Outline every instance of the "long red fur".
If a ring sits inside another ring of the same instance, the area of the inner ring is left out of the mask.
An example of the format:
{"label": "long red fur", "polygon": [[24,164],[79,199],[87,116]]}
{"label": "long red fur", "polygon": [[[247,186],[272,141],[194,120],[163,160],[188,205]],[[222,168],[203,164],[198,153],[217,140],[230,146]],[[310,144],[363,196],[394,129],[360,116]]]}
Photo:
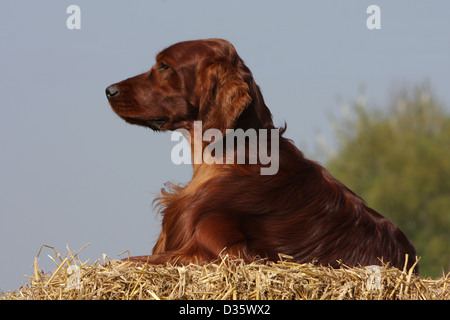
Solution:
{"label": "long red fur", "polygon": [[[172,185],[156,199],[162,216],[162,230],[151,255],[131,257],[131,261],[155,264],[183,264],[207,262],[216,259],[222,252],[243,258],[247,262],[260,258],[277,261],[279,254],[291,255],[297,263],[309,262],[336,267],[341,263],[351,266],[377,265],[383,262],[402,269],[405,264],[405,254],[410,258],[406,263],[408,268],[413,265],[416,254],[414,247],[403,233],[394,224],[366,205],[364,201],[332,176],[327,170],[317,163],[307,159],[291,141],[283,137],[285,128],[280,130],[279,145],[279,171],[274,175],[260,175],[261,164],[194,164],[192,181],[186,185]],[[107,96],[114,111],[129,123],[147,126],[155,130],[168,130],[185,129],[193,136],[193,121],[202,120],[204,129],[215,128],[225,133],[225,129],[275,129],[271,114],[251,73],[230,43],[220,38],[177,43],[158,54],[156,64],[148,72],[107,87]]]}

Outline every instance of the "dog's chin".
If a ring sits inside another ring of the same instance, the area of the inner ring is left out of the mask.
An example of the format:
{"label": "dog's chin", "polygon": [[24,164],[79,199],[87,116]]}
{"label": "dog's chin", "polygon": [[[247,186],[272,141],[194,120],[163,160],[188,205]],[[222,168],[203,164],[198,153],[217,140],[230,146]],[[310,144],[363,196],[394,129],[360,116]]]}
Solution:
{"label": "dog's chin", "polygon": [[138,125],[150,128],[154,131],[163,131],[167,130],[166,125],[169,120],[168,118],[163,118],[165,117],[151,119],[147,120],[134,118],[131,117],[121,116],[122,119],[131,124]]}

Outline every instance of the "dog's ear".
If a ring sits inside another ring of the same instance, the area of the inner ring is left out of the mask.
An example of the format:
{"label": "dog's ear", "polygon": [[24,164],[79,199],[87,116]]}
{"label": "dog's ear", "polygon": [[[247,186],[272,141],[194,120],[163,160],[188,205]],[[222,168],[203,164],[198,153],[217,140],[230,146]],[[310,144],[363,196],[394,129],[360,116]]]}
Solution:
{"label": "dog's ear", "polygon": [[249,87],[240,74],[235,66],[228,62],[224,61],[214,61],[201,70],[198,78],[200,87],[199,94],[199,118],[203,123],[203,131],[212,128],[218,129],[224,133],[226,129],[233,129],[239,116],[240,116],[244,109],[250,105],[252,99],[249,93]]}

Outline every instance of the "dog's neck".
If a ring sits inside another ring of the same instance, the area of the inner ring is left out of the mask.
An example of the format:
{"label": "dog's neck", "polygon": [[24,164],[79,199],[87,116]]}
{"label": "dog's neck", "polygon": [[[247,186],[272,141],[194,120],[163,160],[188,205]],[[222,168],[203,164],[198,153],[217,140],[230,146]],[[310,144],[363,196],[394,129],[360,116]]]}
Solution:
{"label": "dog's neck", "polygon": [[252,102],[242,113],[238,119],[236,124],[236,128],[240,128],[246,130],[250,128],[257,129],[274,129],[275,127],[272,120],[272,116],[270,111],[266,105],[264,101],[263,97],[258,86],[253,82],[250,86],[250,94],[252,98]]}
{"label": "dog's neck", "polygon": [[265,104],[259,104],[253,101],[250,106],[245,109],[237,120],[235,128],[239,128],[245,130],[252,128],[257,130],[260,129],[271,129],[275,127],[272,121],[272,117],[269,110]]}

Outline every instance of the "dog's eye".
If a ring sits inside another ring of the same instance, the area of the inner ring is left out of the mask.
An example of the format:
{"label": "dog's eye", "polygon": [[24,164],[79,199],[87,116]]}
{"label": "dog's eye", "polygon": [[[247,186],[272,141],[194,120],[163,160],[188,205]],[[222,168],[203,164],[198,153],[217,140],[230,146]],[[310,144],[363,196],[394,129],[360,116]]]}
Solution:
{"label": "dog's eye", "polygon": [[169,69],[169,68],[166,64],[162,63],[159,63],[158,66],[158,70],[161,71],[165,71]]}

